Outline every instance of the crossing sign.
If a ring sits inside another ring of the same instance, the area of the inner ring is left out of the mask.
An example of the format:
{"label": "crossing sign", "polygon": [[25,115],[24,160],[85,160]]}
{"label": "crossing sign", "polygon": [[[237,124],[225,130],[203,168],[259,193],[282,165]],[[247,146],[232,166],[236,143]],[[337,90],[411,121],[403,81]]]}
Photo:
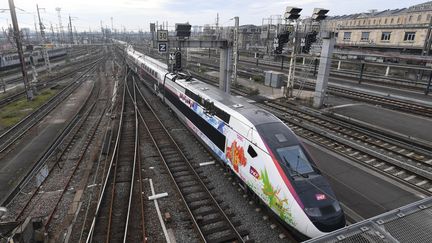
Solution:
{"label": "crossing sign", "polygon": [[158,45],[158,52],[161,53],[166,53],[167,51],[167,43],[165,42],[159,42]]}

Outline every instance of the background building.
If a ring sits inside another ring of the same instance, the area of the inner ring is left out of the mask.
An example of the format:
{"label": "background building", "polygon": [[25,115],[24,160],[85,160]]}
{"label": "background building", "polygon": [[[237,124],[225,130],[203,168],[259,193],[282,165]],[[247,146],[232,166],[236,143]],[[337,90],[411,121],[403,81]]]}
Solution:
{"label": "background building", "polygon": [[407,8],[381,11],[374,10],[364,13],[329,17],[326,22],[326,27],[337,33],[337,46],[340,48],[349,48],[353,47],[386,51],[395,51],[414,54],[429,53],[431,37],[430,31],[432,11],[432,1],[421,4],[412,6]]}

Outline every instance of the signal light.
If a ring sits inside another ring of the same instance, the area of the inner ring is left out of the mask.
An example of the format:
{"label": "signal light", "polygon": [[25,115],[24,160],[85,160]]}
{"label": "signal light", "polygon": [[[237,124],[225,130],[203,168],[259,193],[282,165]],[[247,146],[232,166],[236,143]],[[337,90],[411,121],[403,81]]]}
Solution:
{"label": "signal light", "polygon": [[327,15],[326,15],[329,11],[330,10],[319,8],[315,8],[313,11],[312,19],[316,21],[320,21],[326,19],[327,17]]}
{"label": "signal light", "polygon": [[299,18],[300,16],[300,14],[299,13],[303,10],[300,8],[292,7],[288,7],[287,6],[286,11],[284,15],[284,18],[288,20],[295,20]]}
{"label": "signal light", "polygon": [[314,31],[313,31],[309,33],[308,33],[305,38],[305,45],[302,50],[303,53],[309,53],[311,48],[312,44],[317,41],[317,36],[318,32]]}
{"label": "signal light", "polygon": [[181,53],[182,52],[179,51],[175,52],[175,56],[174,60],[175,58],[174,69],[176,71],[181,71],[182,67],[181,61],[182,57],[181,58]]}
{"label": "signal light", "polygon": [[186,23],[187,24],[176,24],[175,29],[176,27],[176,36],[181,38],[190,37],[191,33],[191,25]]}
{"label": "signal light", "polygon": [[288,43],[289,42],[289,38],[290,32],[286,32],[281,34],[280,34],[276,37],[278,37],[278,45],[275,50],[274,53],[277,54],[282,54],[282,52],[284,44]]}

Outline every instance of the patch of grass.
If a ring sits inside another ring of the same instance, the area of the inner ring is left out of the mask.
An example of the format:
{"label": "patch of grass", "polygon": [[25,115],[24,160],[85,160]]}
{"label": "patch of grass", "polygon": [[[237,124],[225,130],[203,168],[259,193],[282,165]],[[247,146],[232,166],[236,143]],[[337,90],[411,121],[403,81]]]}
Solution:
{"label": "patch of grass", "polygon": [[38,95],[31,101],[27,101],[25,97],[6,106],[0,109],[0,127],[4,128],[12,126],[19,122],[20,120],[35,110],[42,105],[49,99],[58,91],[54,90],[48,89],[43,91]]}

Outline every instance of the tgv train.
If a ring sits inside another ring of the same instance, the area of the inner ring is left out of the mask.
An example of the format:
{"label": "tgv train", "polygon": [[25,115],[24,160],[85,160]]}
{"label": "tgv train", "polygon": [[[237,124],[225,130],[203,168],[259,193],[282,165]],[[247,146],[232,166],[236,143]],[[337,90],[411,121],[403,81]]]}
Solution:
{"label": "tgv train", "polygon": [[180,119],[212,152],[234,172],[245,186],[259,197],[286,226],[302,237],[311,238],[316,237],[345,226],[345,216],[329,184],[316,167],[312,157],[289,127],[272,114],[259,108],[245,98],[231,96],[212,86],[185,75],[167,72],[167,65],[136,51],[131,46],[124,49],[129,67],[143,80],[149,84],[154,91],[177,115]]}
{"label": "tgv train", "polygon": [[[19,57],[17,53],[13,53],[9,54],[4,54],[0,55],[0,70],[5,70],[13,68],[19,66],[20,62]],[[26,63],[30,63],[30,58],[32,58],[34,63],[36,63],[44,60],[42,50],[36,50],[31,53],[26,51],[25,56]],[[49,58],[52,59],[60,57],[66,55],[67,53],[65,48],[55,48],[47,50],[47,51]]]}

